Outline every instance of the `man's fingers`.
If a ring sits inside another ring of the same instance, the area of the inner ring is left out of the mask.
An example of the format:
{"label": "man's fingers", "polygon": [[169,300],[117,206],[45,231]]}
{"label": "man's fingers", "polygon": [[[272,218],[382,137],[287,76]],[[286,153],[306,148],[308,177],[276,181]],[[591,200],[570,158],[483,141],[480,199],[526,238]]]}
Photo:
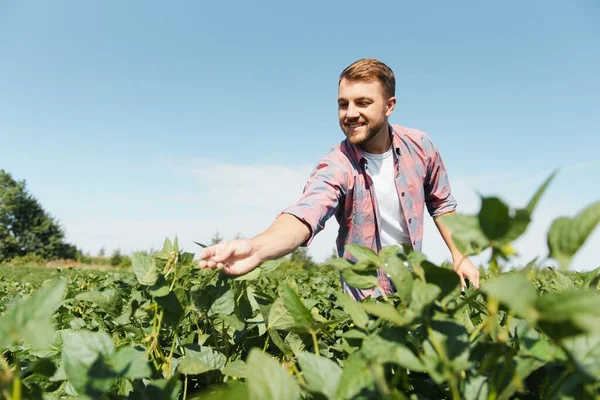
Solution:
{"label": "man's fingers", "polygon": [[216,250],[214,255],[212,256],[212,260],[216,261],[218,263],[222,263],[224,262],[232,256],[235,251],[235,247],[233,243],[228,243],[226,244],[220,244],[216,245]]}
{"label": "man's fingers", "polygon": [[230,256],[233,251],[229,245],[225,243],[220,243],[215,245],[204,248],[199,252],[199,257],[201,261],[206,261],[211,260],[219,262],[226,260]]}
{"label": "man's fingers", "polygon": [[204,248],[199,252],[199,258],[202,260],[206,260],[214,256],[216,252],[216,250],[215,246],[212,246]]}
{"label": "man's fingers", "polygon": [[476,272],[473,272],[471,277],[469,278],[473,283],[476,289],[479,289],[479,275],[478,271],[474,271]]}

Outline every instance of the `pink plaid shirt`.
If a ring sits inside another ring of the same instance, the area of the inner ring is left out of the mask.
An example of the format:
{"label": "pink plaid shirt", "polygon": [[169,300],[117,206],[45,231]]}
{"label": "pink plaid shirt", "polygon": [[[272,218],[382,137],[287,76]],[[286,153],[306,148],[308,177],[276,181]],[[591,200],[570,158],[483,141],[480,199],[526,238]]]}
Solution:
{"label": "pink plaid shirt", "polygon": [[[378,209],[371,179],[366,172],[368,168],[367,161],[362,151],[357,147],[344,140],[329,151],[316,166],[304,188],[302,196],[295,204],[282,211],[295,216],[308,225],[312,234],[303,246],[308,246],[316,235],[323,229],[327,220],[334,215],[340,226],[336,242],[339,257],[351,258],[344,246],[351,243],[368,247],[377,252],[381,251],[380,230],[378,223]],[[456,202],[452,195],[447,173],[437,148],[426,134],[420,131],[396,125],[390,125],[394,158],[396,187],[408,228],[412,248],[417,251],[421,251],[423,234],[425,205],[432,218],[455,210]],[[370,295],[379,295],[378,291],[357,289],[349,286],[342,280],[343,287],[357,300]],[[383,271],[378,271],[381,288],[389,295],[393,291],[391,282]]]}

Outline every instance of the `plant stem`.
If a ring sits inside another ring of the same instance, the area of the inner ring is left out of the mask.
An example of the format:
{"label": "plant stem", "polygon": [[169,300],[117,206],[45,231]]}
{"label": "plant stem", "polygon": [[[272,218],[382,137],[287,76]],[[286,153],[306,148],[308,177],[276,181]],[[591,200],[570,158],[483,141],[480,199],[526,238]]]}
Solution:
{"label": "plant stem", "polygon": [[10,400],[21,400],[21,383],[20,376],[16,375],[15,375],[13,380],[12,391],[12,399]]}
{"label": "plant stem", "polygon": [[263,348],[263,352],[266,352],[268,345],[270,337],[269,335],[266,335],[267,337],[265,341],[264,347]]}
{"label": "plant stem", "polygon": [[169,355],[168,360],[168,367],[169,367],[168,371],[167,378],[171,378],[172,374],[172,360],[174,349],[174,348],[176,341],[177,336],[175,333],[175,337],[173,339]]}
{"label": "plant stem", "polygon": [[307,386],[307,383],[303,376],[301,375],[299,370],[298,369],[295,364],[292,364],[290,368],[291,368],[293,372],[302,385]]}
{"label": "plant stem", "polygon": [[319,356],[319,351],[317,338],[316,333],[315,331],[311,329],[310,332],[311,336],[312,336],[314,351],[317,356]]}
{"label": "plant stem", "polygon": [[187,396],[188,379],[188,378],[186,375],[184,382],[184,387],[183,400],[186,400]]}
{"label": "plant stem", "polygon": [[390,390],[386,382],[382,365],[375,364],[370,366],[370,370],[375,384],[382,398],[387,398],[390,394]]}

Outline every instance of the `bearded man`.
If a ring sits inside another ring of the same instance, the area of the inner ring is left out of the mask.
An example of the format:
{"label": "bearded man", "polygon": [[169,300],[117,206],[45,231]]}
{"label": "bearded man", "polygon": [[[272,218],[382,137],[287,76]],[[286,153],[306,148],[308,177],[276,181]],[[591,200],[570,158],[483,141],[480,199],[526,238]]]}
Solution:
{"label": "bearded man", "polygon": [[[314,237],[323,229],[327,220],[334,215],[339,224],[336,246],[339,257],[351,258],[344,246],[351,244],[366,246],[376,252],[387,246],[407,244],[419,252],[422,246],[425,207],[448,248],[453,260],[454,269],[460,278],[463,289],[467,278],[478,289],[480,271],[456,248],[449,231],[439,218],[444,215],[455,213],[457,203],[452,195],[447,173],[438,149],[424,132],[403,126],[390,124],[388,120],[396,105],[394,72],[386,65],[377,59],[361,59],[348,66],[340,75],[338,85],[338,117],[345,139],[323,156],[314,169],[298,201],[281,212],[265,231],[250,239],[236,239],[205,248],[200,253],[200,268],[222,268],[223,273],[233,275],[245,274],[265,261],[279,258],[291,253],[301,246],[309,246]],[[361,290],[342,282],[344,290],[358,300],[370,296],[380,296],[379,289]],[[378,274],[380,286],[386,294],[391,294],[394,289],[388,277],[382,270]]]}

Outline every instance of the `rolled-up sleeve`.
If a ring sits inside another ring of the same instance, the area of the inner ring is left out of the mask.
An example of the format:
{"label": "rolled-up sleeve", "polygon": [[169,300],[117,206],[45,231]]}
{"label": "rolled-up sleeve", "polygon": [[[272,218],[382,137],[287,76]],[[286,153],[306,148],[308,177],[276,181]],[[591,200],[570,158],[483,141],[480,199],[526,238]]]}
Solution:
{"label": "rolled-up sleeve", "polygon": [[346,191],[346,174],[340,166],[332,161],[324,159],[320,161],[313,170],[305,186],[302,194],[296,203],[281,211],[280,215],[284,213],[293,215],[306,224],[311,230],[310,236],[302,246],[305,247],[309,245],[317,234],[323,229],[328,219],[335,214]]}
{"label": "rolled-up sleeve", "polygon": [[425,141],[427,144],[426,153],[428,157],[428,166],[424,184],[425,198],[426,205],[429,213],[433,218],[456,210],[457,203],[452,194],[448,176],[446,169],[438,149],[439,148],[429,139]]}

